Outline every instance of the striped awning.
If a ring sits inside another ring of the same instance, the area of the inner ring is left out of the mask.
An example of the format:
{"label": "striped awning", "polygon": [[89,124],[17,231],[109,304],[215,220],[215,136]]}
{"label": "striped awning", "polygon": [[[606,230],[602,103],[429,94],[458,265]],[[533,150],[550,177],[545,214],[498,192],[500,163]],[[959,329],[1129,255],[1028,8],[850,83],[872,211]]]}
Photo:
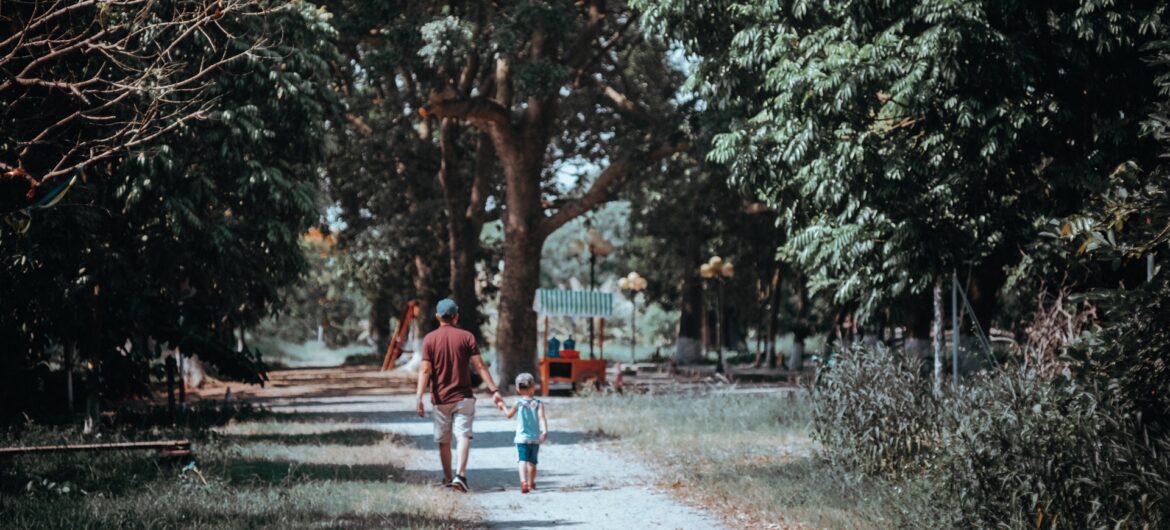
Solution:
{"label": "striped awning", "polygon": [[575,291],[555,289],[538,289],[534,307],[538,314],[554,316],[593,317],[608,317],[612,315],[613,309],[613,294],[594,291]]}

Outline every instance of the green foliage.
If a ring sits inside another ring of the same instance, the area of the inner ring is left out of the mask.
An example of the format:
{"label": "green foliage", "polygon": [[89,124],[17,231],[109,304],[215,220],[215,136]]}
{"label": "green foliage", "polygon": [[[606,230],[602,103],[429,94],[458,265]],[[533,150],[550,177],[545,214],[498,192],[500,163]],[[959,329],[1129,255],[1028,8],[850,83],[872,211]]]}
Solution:
{"label": "green foliage", "polygon": [[1166,37],[1166,6],[1141,2],[1064,4],[922,0],[879,4],[861,1],[783,5],[775,3],[641,1],[648,18],[700,57],[694,80],[702,98],[732,117],[710,151],[710,159],[729,166],[733,179],[780,210],[789,235],[782,254],[811,273],[810,287],[831,293],[837,304],[858,300],[865,315],[904,294],[926,294],[936,277],[966,264],[996,270],[1019,259],[1018,248],[1036,239],[1037,224],[1076,212],[1105,184],[1108,175],[1122,162],[1151,168],[1155,154],[1150,138],[1141,136],[1139,123],[1149,113],[1156,90],[1151,69],[1142,61],[1145,46]]}
{"label": "green foliage", "polygon": [[939,451],[943,426],[937,421],[941,411],[939,400],[933,396],[931,380],[923,375],[921,363],[891,349],[881,347],[871,350],[856,348],[838,355],[835,364],[820,376],[814,389],[814,435],[826,449],[825,456],[835,464],[867,474],[894,477],[911,476],[924,470]]}
{"label": "green foliage", "polygon": [[1170,433],[1170,328],[1166,324],[1170,319],[1170,284],[1164,271],[1151,282],[1131,292],[1111,292],[1109,317],[1114,321],[1112,325],[1095,333],[1069,351],[1073,371],[1081,378],[1101,381],[1103,397],[1114,407],[1157,435],[1163,437]]}
{"label": "green foliage", "polygon": [[944,404],[942,448],[932,471],[943,488],[940,498],[961,499],[953,514],[955,527],[1023,526],[1089,528],[1158,528],[1170,523],[1170,440],[1147,433],[1133,415],[1116,408],[1103,394],[1082,383],[1062,379],[1046,380],[1029,373],[1008,373],[979,378]]}
{"label": "green foliage", "polygon": [[[306,268],[299,237],[317,215],[316,191],[319,165],[331,144],[324,127],[338,109],[327,72],[334,53],[328,15],[307,2],[273,4],[264,15],[227,12],[217,24],[239,37],[211,44],[247,54],[212,71],[213,86],[205,94],[211,107],[204,120],[176,124],[171,132],[134,149],[130,156],[88,169],[89,183],[78,187],[57,207],[43,211],[25,235],[0,229],[0,275],[12,280],[0,283],[0,300],[21,300],[0,309],[0,343],[5,344],[3,376],[19,381],[31,365],[59,360],[63,348],[74,345],[79,361],[91,361],[93,388],[111,398],[145,391],[150,366],[165,344],[217,366],[221,375],[261,383],[264,369],[257,350],[237,350],[238,331],[256,325],[278,302],[280,288],[296,280]],[[171,52],[190,60],[174,63],[196,69],[213,51],[207,42],[186,42]],[[253,37],[280,34],[256,48]]]}
{"label": "green foliage", "polygon": [[284,288],[281,293],[284,302],[279,310],[253,330],[254,335],[297,343],[311,340],[316,342],[320,326],[325,345],[332,348],[343,347],[357,342],[368,331],[363,324],[369,310],[369,302],[361,295],[355,280],[345,271],[346,256],[337,249],[335,235],[325,235],[315,227],[301,238],[300,244],[309,266],[301,281]]}
{"label": "green foliage", "polygon": [[1170,520],[1166,497],[1170,487],[1170,441],[1143,426],[1138,415],[1117,405],[1110,382],[1093,379],[1081,383],[1064,377],[1046,379],[1025,371],[1004,371],[974,377],[957,390],[937,397],[932,394],[929,381],[915,365],[903,362],[899,355],[880,349],[851,351],[823,375],[815,391],[815,434],[830,461],[865,474],[929,484],[933,501],[941,506],[937,519],[916,523],[924,527],[1036,527],[1053,528],[1160,527]]}
{"label": "green foliage", "polygon": [[426,65],[433,68],[439,67],[452,71],[448,66],[454,63],[466,53],[471,48],[471,41],[474,37],[473,28],[470,24],[454,16],[447,16],[424,24],[419,30],[424,44],[418,51],[418,55],[423,58]]}

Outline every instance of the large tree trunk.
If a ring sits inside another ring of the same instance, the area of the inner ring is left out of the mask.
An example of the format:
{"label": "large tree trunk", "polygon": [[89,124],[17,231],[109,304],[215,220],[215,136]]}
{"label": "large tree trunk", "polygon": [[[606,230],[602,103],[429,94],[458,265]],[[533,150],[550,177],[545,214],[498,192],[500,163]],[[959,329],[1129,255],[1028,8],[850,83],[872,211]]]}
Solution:
{"label": "large tree trunk", "polygon": [[441,295],[440,287],[447,282],[429,265],[426,257],[415,256],[415,272],[414,279],[416,294],[419,301],[419,329],[422,334],[428,333],[438,327],[438,323],[435,317],[436,313],[436,305]]}
{"label": "large tree trunk", "polygon": [[517,375],[524,372],[536,374],[536,353],[538,349],[537,317],[532,305],[539,283],[542,247],[548,234],[543,223],[545,219],[541,203],[541,171],[547,138],[540,142],[526,134],[527,143],[522,147],[509,144],[508,149],[501,149],[501,138],[494,138],[507,181],[506,198],[507,207],[504,217],[504,267],[502,274],[497,335],[497,373],[500,385],[510,385]]}
{"label": "large tree trunk", "polygon": [[438,178],[443,193],[447,211],[448,235],[447,245],[450,258],[450,275],[448,284],[450,295],[460,307],[460,326],[473,334],[481,347],[485,347],[482,332],[482,316],[476,291],[476,261],[480,248],[480,232],[482,228],[486,180],[490,171],[490,139],[481,137],[477,149],[475,175],[461,174],[457,165],[459,127],[455,119],[443,118],[440,127],[441,163]]}
{"label": "large tree trunk", "polygon": [[923,374],[927,370],[926,361],[931,357],[931,345],[930,340],[932,321],[932,304],[928,303],[925,296],[917,295],[909,298],[906,302],[905,310],[907,319],[905,331],[905,351],[909,357],[919,363]]}
{"label": "large tree trunk", "polygon": [[793,328],[793,348],[786,367],[790,370],[797,371],[802,370],[807,338],[810,333],[810,327],[808,321],[808,294],[806,286],[806,277],[797,271],[794,275],[794,286],[795,290],[794,301],[795,324]]}
{"label": "large tree trunk", "polygon": [[777,364],[776,351],[776,338],[782,287],[781,278],[782,267],[778,264],[774,272],[771,282],[765,323],[766,336],[764,340],[765,346],[765,361],[767,368],[772,369],[776,368]]}
{"label": "large tree trunk", "polygon": [[[702,279],[695,273],[684,274],[681,288],[680,315],[674,360],[677,365],[696,364],[702,361],[704,357],[703,343],[704,305]],[[693,266],[697,268],[700,258],[700,243],[693,237],[688,240],[687,254],[685,260],[687,267]]]}

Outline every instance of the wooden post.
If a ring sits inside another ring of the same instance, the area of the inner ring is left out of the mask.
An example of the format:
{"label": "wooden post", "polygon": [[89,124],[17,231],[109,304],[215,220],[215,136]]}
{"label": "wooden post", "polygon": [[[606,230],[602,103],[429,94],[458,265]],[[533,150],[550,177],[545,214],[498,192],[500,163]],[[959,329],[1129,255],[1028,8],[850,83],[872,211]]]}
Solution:
{"label": "wooden post", "polygon": [[549,316],[545,314],[544,321],[544,357],[548,358],[549,352]]}
{"label": "wooden post", "polygon": [[183,356],[178,348],[176,348],[175,353],[178,363],[178,382],[179,402],[180,406],[185,405],[186,399],[186,391],[185,382],[186,368]]}
{"label": "wooden post", "polygon": [[176,361],[174,355],[166,357],[165,366],[166,383],[168,399],[168,412],[171,422],[174,422],[176,401],[175,396],[175,383]]}
{"label": "wooden post", "polygon": [[73,363],[75,343],[72,341],[67,341],[64,350],[64,367],[66,379],[67,410],[70,414],[74,412]]}
{"label": "wooden post", "polygon": [[599,318],[599,335],[598,339],[599,343],[599,358],[604,359],[604,338],[605,318]]}

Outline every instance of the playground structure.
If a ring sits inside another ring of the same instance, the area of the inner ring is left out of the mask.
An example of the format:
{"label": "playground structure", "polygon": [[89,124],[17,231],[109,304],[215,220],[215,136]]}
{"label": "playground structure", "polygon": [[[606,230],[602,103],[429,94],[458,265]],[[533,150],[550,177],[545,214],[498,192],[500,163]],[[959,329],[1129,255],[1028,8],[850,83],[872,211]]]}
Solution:
{"label": "playground structure", "polygon": [[381,369],[381,371],[386,371],[394,368],[396,360],[405,350],[405,344],[409,336],[412,326],[419,315],[419,300],[408,301],[387,349]]}
{"label": "playground structure", "polygon": [[[598,386],[606,383],[606,372],[607,364],[604,358],[604,319],[612,315],[613,294],[593,291],[574,291],[551,289],[539,289],[533,306],[538,315],[543,315],[544,323],[544,353],[539,363],[542,396],[548,396],[552,383],[567,383],[577,388],[584,386]],[[601,332],[599,336],[599,359],[585,359],[565,357],[550,357],[549,344],[549,321],[551,316],[558,316],[574,318],[585,317],[590,319],[590,328],[594,328],[594,319],[598,319]]]}

